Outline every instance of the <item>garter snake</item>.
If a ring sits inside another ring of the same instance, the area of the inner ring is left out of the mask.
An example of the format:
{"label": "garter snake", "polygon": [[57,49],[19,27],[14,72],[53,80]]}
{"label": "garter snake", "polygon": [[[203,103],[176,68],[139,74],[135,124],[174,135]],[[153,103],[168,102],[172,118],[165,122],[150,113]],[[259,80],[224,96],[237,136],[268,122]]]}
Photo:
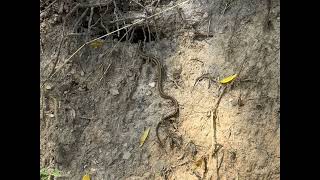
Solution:
{"label": "garter snake", "polygon": [[138,50],[139,54],[141,57],[141,58],[146,60],[149,61],[151,60],[152,63],[156,65],[157,69],[158,78],[157,82],[157,86],[160,96],[165,99],[171,100],[173,103],[175,108],[174,112],[171,113],[161,118],[156,127],[156,135],[160,145],[163,149],[164,146],[161,141],[159,137],[159,133],[158,133],[160,125],[168,121],[172,118],[180,116],[179,115],[179,105],[176,99],[173,97],[167,94],[163,91],[163,87],[162,83],[163,79],[163,67],[161,62],[156,58],[149,55],[144,54],[142,51]]}

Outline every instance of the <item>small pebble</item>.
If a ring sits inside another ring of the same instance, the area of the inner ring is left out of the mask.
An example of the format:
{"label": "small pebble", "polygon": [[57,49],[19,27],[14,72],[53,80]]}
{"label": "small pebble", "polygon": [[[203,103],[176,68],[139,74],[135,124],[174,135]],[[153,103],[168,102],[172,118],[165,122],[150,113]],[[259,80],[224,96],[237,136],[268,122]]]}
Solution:
{"label": "small pebble", "polygon": [[194,37],[196,35],[195,32],[191,32],[187,35],[189,35],[189,37]]}
{"label": "small pebble", "polygon": [[149,89],[146,93],[147,96],[150,96],[152,93]]}
{"label": "small pebble", "polygon": [[[92,169],[89,171],[94,172],[96,172],[98,170],[94,168],[90,168]],[[95,164],[99,163],[97,162],[96,160]]]}
{"label": "small pebble", "polygon": [[48,15],[47,14],[46,12],[42,12],[41,14],[40,12],[40,18],[44,18]]}
{"label": "small pebble", "polygon": [[76,113],[74,109],[71,109],[70,112],[71,117],[74,119],[76,117]]}
{"label": "small pebble", "polygon": [[208,13],[206,13],[208,12],[204,13],[203,18],[207,18],[208,17]]}
{"label": "small pebble", "polygon": [[111,94],[115,96],[119,94],[119,93],[118,89],[112,88],[109,90]]}
{"label": "small pebble", "polygon": [[211,111],[208,111],[207,114],[208,119],[211,115]]}
{"label": "small pebble", "polygon": [[232,106],[236,106],[238,103],[239,102],[235,99],[232,101],[231,102]]}
{"label": "small pebble", "polygon": [[49,114],[49,117],[52,118],[54,117],[54,114]]}
{"label": "small pebble", "polygon": [[123,155],[123,159],[127,160],[128,159],[130,158],[131,154],[130,152],[124,152]]}
{"label": "small pebble", "polygon": [[153,88],[155,87],[156,83],[155,82],[151,82],[150,84],[149,82],[149,86]]}
{"label": "small pebble", "polygon": [[53,21],[56,22],[58,22],[60,19],[58,15],[59,14],[55,14],[53,17]]}
{"label": "small pebble", "polygon": [[73,69],[70,71],[70,75],[71,73],[72,75],[76,73],[76,71],[77,70]]}
{"label": "small pebble", "polygon": [[51,90],[52,88],[52,86],[48,84],[48,86],[47,84],[45,88],[47,89],[45,90]]}

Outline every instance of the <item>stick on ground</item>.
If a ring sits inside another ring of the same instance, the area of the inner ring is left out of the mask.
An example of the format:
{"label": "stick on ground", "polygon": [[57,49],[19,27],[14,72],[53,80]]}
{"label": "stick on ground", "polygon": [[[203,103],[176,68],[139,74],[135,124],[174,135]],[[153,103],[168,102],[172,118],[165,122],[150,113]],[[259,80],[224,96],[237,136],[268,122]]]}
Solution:
{"label": "stick on ground", "polygon": [[87,45],[95,41],[103,38],[127,28],[133,26],[153,17],[157,16],[178,6],[180,6],[189,1],[191,0],[187,0],[183,2],[168,8],[160,12],[150,16],[144,19],[140,20],[128,25],[118,29],[106,34],[89,41],[80,46],[70,57],[66,59],[64,63],[50,76],[48,78],[45,82],[50,79],[57,73],[68,63],[69,63],[74,56]]}

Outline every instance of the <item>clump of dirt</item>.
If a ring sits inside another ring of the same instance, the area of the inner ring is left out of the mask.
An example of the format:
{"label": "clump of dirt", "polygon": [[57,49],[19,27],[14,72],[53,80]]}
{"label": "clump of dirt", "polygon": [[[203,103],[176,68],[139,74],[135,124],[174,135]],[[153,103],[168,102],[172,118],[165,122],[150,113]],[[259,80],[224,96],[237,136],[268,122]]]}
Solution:
{"label": "clump of dirt", "polygon": [[[94,179],[280,179],[280,174],[280,47],[280,2],[275,0],[257,1],[247,0],[243,1],[229,0],[210,1],[200,0],[195,1],[148,0],[144,1],[134,0],[47,1],[42,0],[40,16],[41,44],[41,95],[40,104],[41,154],[40,159],[41,167],[59,169],[63,175],[60,179],[80,179],[86,173]],[[173,119],[173,123],[159,130],[159,136],[165,144],[165,148],[160,148],[156,135],[156,127],[161,118],[174,110],[172,103],[160,97],[157,87],[158,76],[156,66],[140,57],[138,51],[141,46],[144,52],[157,58],[162,62],[164,69],[164,91],[175,98],[179,104],[179,116]],[[218,80],[234,74],[239,75],[232,83],[224,86]],[[147,128],[151,128],[149,135],[143,146],[139,147],[140,136]],[[104,35],[109,34],[98,41],[91,41]],[[198,78],[205,74],[212,78]],[[215,109],[220,96],[221,100]]]}

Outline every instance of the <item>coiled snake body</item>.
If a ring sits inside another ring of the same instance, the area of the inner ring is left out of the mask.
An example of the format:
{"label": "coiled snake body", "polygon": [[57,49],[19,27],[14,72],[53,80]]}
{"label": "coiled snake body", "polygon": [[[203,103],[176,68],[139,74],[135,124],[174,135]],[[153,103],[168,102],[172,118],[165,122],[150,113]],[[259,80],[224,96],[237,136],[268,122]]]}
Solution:
{"label": "coiled snake body", "polygon": [[164,93],[162,84],[163,78],[163,67],[160,61],[154,57],[150,56],[145,54],[139,50],[139,55],[144,59],[148,61],[151,60],[157,67],[158,78],[157,85],[158,90],[161,97],[165,99],[171,100],[173,103],[175,108],[174,112],[171,113],[161,118],[156,127],[156,135],[160,145],[163,149],[164,146],[161,141],[159,137],[159,133],[158,133],[160,125],[168,121],[172,118],[180,116],[179,115],[179,105],[176,99],[173,97],[165,93]]}

